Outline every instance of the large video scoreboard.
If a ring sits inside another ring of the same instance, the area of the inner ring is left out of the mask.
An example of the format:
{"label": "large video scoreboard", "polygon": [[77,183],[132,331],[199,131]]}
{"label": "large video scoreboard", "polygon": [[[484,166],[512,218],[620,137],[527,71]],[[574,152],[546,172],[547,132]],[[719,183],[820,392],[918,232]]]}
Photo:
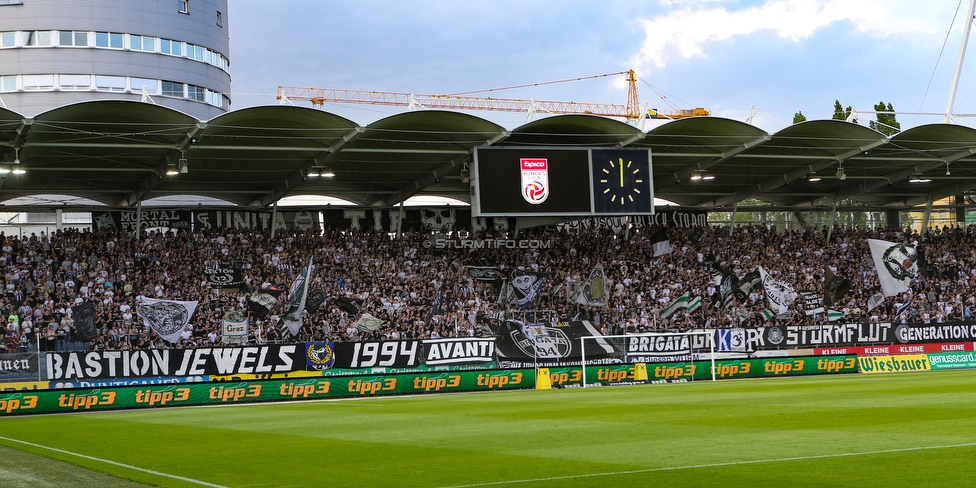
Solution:
{"label": "large video scoreboard", "polygon": [[610,215],[645,215],[654,213],[654,200],[650,149],[558,148],[507,147],[480,147],[475,149],[472,173],[472,212],[474,217],[519,216],[583,216]]}

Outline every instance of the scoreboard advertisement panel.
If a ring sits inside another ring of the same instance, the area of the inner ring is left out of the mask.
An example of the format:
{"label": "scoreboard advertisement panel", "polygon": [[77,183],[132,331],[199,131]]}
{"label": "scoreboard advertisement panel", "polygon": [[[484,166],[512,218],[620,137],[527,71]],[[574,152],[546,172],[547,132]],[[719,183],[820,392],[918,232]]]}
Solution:
{"label": "scoreboard advertisement panel", "polygon": [[645,149],[556,148],[509,147],[503,148],[481,147],[475,149],[472,177],[472,212],[474,217],[638,215],[654,214],[652,175],[650,151]]}

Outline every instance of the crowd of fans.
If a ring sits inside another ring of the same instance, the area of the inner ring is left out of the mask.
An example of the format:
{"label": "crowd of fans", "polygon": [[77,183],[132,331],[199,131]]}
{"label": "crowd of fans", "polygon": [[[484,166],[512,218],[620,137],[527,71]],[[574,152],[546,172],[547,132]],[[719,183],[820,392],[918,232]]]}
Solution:
{"label": "crowd of fans", "polygon": [[[597,228],[549,226],[518,231],[457,232],[447,235],[415,230],[398,235],[370,230],[339,230],[271,235],[223,229],[217,232],[148,232],[137,238],[129,233],[70,230],[22,237],[0,235],[0,270],[4,292],[0,304],[0,322],[7,333],[1,349],[22,351],[37,343],[41,350],[200,347],[221,343],[221,321],[228,310],[248,311],[248,296],[261,289],[283,289],[278,305],[263,319],[249,313],[249,343],[280,342],[279,324],[289,286],[311,259],[315,266],[308,288],[324,293],[325,300],[316,310],[306,310],[296,340],[338,340],[428,338],[491,334],[481,318],[512,315],[512,306],[497,301],[502,283],[472,279],[469,266],[496,266],[503,274],[519,268],[547,276],[529,309],[549,312],[553,320],[590,319],[605,333],[823,322],[826,315],[806,316],[800,299],[794,302],[788,314],[768,318],[769,305],[760,286],[724,305],[716,297],[718,270],[724,269],[741,277],[761,266],[779,280],[822,296],[826,269],[853,282],[850,291],[832,306],[846,321],[927,322],[971,320],[976,303],[976,227],[933,229],[922,235],[901,230],[828,229],[816,228],[785,232],[762,226],[666,228],[672,251],[653,258],[655,227],[615,231]],[[868,239],[916,243],[922,257],[922,272],[909,291],[869,311],[867,299],[881,290],[868,245]],[[145,297],[199,302],[178,343],[169,343],[144,326],[137,309]],[[598,262],[605,270],[606,307],[585,307],[566,299],[571,282],[585,282]],[[529,246],[470,248],[429,245],[434,238],[460,238],[471,239],[508,239],[545,244]],[[79,345],[72,308],[85,302],[95,304],[96,339]],[[218,289],[207,282],[204,268],[239,268],[246,284],[238,289]],[[683,293],[702,300],[699,308],[662,317],[662,310]],[[358,312],[370,314],[384,322],[378,329],[364,333],[355,325],[359,314],[342,303],[360,303]]]}

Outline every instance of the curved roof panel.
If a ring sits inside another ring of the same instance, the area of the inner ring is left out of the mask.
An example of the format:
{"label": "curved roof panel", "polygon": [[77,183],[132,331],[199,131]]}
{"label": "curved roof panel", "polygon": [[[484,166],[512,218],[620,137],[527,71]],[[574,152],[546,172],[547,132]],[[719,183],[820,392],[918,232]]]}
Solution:
{"label": "curved roof panel", "polygon": [[[976,130],[953,125],[937,124],[916,127],[889,138],[872,129],[838,120],[807,121],[770,134],[743,122],[715,117],[698,117],[667,122],[647,132],[612,119],[588,115],[556,115],[529,122],[510,131],[490,121],[464,113],[434,110],[403,112],[364,126],[326,111],[290,106],[262,106],[233,111],[204,122],[162,106],[130,101],[91,101],[60,107],[30,119],[0,108],[0,162],[8,166],[18,156],[25,174],[0,173],[0,201],[33,195],[58,194],[87,198],[112,207],[130,207],[151,198],[201,195],[247,206],[267,206],[288,195],[319,195],[337,197],[365,207],[389,207],[415,195],[437,195],[469,201],[470,188],[461,178],[476,146],[630,147],[651,149],[656,196],[687,206],[710,209],[730,207],[752,199],[790,208],[821,208],[848,201],[880,208],[905,208],[935,198],[966,193],[976,187]],[[915,174],[926,176],[927,183],[909,183],[909,179]]]}

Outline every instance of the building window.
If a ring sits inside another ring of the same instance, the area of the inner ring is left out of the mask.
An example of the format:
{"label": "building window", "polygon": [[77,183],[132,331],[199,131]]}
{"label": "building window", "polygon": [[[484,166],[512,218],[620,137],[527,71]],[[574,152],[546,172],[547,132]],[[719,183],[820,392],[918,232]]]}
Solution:
{"label": "building window", "polygon": [[184,97],[184,85],[181,83],[172,82],[168,81],[162,81],[161,85],[162,87],[161,91],[161,95],[182,98]]}
{"label": "building window", "polygon": [[15,39],[16,37],[14,32],[0,32],[0,48],[13,47],[15,46]]}
{"label": "building window", "polygon": [[24,46],[52,46],[52,38],[51,31],[23,31]]}
{"label": "building window", "polygon": [[204,48],[190,44],[186,44],[186,57],[192,59],[199,61],[205,61],[204,54]]}
{"label": "building window", "polygon": [[145,88],[147,94],[152,95],[158,94],[158,80],[152,79],[145,79],[132,77],[130,80],[131,91],[134,93],[142,93],[143,88]]}
{"label": "building window", "polygon": [[0,76],[0,91],[5,92],[16,91],[17,86],[16,81],[16,76]]}
{"label": "building window", "polygon": [[187,85],[187,98],[191,100],[202,102],[206,102],[205,95],[205,90],[204,88],[192,85]]}
{"label": "building window", "polygon": [[63,47],[87,47],[89,44],[88,32],[74,31],[59,31],[59,45]]}
{"label": "building window", "polygon": [[123,34],[119,33],[100,32],[96,32],[95,35],[97,47],[123,49]]}
{"label": "building window", "polygon": [[54,89],[54,74],[50,75],[23,75],[23,86],[25,91],[45,91]]}
{"label": "building window", "polygon": [[213,106],[218,107],[222,107],[222,96],[220,93],[207,90],[206,94],[207,96],[207,103]]}
{"label": "building window", "polygon": [[189,0],[178,0],[179,13],[188,14],[189,14]]}
{"label": "building window", "polygon": [[220,27],[223,27],[222,14],[219,10],[216,13],[216,25]]}
{"label": "building window", "polygon": [[155,52],[155,37],[135,35],[129,35],[130,45],[130,50],[137,51]]}
{"label": "building window", "polygon": [[91,75],[63,75],[59,75],[59,86],[62,91],[86,91],[91,89]]}
{"label": "building window", "polygon": [[119,92],[124,92],[126,85],[126,78],[119,76],[96,76],[96,88],[98,91]]}
{"label": "building window", "polygon": [[182,42],[173,40],[165,39],[160,39],[160,52],[164,54],[168,54],[178,56],[182,56]]}

